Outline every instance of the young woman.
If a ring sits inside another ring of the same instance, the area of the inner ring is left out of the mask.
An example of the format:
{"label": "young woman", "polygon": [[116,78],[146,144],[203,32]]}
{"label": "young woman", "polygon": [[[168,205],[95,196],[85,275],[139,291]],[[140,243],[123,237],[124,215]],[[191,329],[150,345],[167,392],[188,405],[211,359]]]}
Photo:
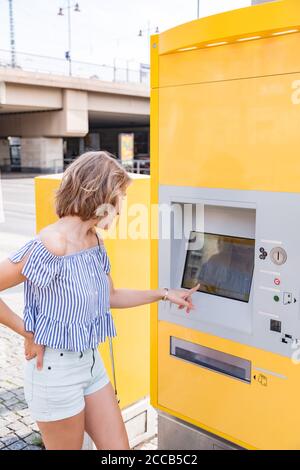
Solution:
{"label": "young woman", "polygon": [[116,332],[110,308],[127,308],[167,299],[188,311],[193,308],[191,295],[199,286],[187,291],[170,289],[142,290],[116,289],[110,275],[110,263],[103,243],[96,231],[96,227],[108,229],[114,217],[119,214],[130,179],[123,167],[109,153],[101,151],[84,153],[68,167],[63,176],[60,187],[56,194],[56,212],[59,220],[45,228],[27,243],[0,263],[0,292],[24,281],[24,321],[0,299],[0,322],[25,338],[25,397],[32,415],[37,422],[46,448],[54,450],[82,449],[84,430],[89,434],[98,449],[129,449],[128,439],[117,400],[97,347],[108,336],[115,336]]}

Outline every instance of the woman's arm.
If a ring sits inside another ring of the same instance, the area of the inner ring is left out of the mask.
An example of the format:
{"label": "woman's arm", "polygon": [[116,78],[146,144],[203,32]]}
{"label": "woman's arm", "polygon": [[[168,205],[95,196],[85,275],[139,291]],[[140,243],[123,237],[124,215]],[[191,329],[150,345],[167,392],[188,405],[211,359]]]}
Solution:
{"label": "woman's arm", "polygon": [[[115,289],[111,276],[108,274],[110,285],[110,306],[113,308],[129,308],[141,305],[144,305],[162,300],[165,294],[165,289],[145,290],[119,289]],[[167,295],[167,300],[178,305],[178,308],[186,308],[188,314],[191,309],[194,309],[191,298],[192,293],[199,289],[200,283],[190,290],[170,289]]]}
{"label": "woman's arm", "polygon": [[[21,273],[23,266],[23,262],[21,262],[16,264],[12,263],[8,259],[0,262],[0,292],[24,282],[25,278]],[[24,323],[22,319],[8,307],[0,297],[0,324],[6,326],[12,330],[25,338],[33,337],[31,332],[26,332],[24,328]]]}
{"label": "woman's arm", "polygon": [[[44,347],[40,345],[36,345],[34,342],[34,336],[33,332],[26,331],[24,327],[24,323],[22,319],[8,307],[8,306],[0,297],[0,323],[25,338],[25,356],[27,360],[37,356],[37,367],[38,369],[42,368]],[[0,292],[20,284],[26,279],[22,274],[22,270],[27,258],[26,256],[24,259],[17,263],[12,263],[8,258],[0,263]]]}

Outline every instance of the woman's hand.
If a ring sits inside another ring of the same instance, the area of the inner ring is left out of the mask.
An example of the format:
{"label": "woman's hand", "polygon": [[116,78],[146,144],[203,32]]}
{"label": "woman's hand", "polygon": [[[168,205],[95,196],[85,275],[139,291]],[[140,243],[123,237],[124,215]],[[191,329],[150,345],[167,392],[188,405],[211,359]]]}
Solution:
{"label": "woman's hand", "polygon": [[[162,288],[146,290],[120,289],[116,289],[109,273],[108,275],[110,286],[110,308],[130,308],[151,303],[160,301],[164,298],[165,290]],[[191,296],[200,286],[200,282],[196,286],[189,290],[177,289],[169,289],[166,301],[167,300],[178,305],[179,308],[187,308],[187,314],[191,310],[195,308],[192,302]]]}
{"label": "woman's hand", "polygon": [[35,358],[33,357],[37,357],[37,363],[36,361],[37,369],[41,370],[43,366],[43,358],[44,354],[45,346],[36,344],[34,342],[34,337],[33,333],[28,333],[25,338],[24,342],[25,356],[26,360],[29,360]]}
{"label": "woman's hand", "polygon": [[187,290],[177,289],[170,289],[168,292],[166,300],[168,300],[172,303],[177,304],[179,309],[187,308],[186,309],[186,313],[189,313],[192,309],[196,308],[192,302],[192,298],[191,297],[193,293],[199,289],[200,285],[199,282],[197,285],[190,289],[186,291]]}

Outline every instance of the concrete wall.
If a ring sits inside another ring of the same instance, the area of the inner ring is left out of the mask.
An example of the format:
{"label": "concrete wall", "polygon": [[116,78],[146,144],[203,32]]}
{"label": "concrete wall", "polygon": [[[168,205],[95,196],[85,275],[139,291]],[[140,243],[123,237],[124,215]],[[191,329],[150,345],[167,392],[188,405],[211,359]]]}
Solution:
{"label": "concrete wall", "polygon": [[21,138],[21,165],[22,169],[41,169],[41,171],[49,169],[59,172],[63,169],[63,138],[42,138]]}

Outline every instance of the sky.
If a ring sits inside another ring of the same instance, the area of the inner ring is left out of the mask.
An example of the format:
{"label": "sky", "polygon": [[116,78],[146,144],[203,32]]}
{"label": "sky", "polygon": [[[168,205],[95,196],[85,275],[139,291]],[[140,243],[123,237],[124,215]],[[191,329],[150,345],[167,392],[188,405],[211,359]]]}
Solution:
{"label": "sky", "polygon": [[[196,19],[197,15],[197,0],[79,0],[80,13],[72,11],[71,17],[72,21],[72,60],[111,65],[115,62],[118,67],[127,66],[134,69],[137,63],[149,63],[149,38],[148,29],[153,34],[157,26],[160,32],[180,24]],[[58,16],[59,7],[66,7],[69,0],[13,0],[14,10],[16,51],[64,59],[64,55],[68,48],[67,9],[64,16]],[[200,0],[200,16],[205,16],[232,9],[245,7],[251,5],[251,0]],[[2,50],[9,50],[10,46],[9,37],[9,23],[8,0],[0,0],[0,57],[5,54]],[[142,29],[142,37],[137,36]],[[76,2],[70,0],[72,6]]]}

